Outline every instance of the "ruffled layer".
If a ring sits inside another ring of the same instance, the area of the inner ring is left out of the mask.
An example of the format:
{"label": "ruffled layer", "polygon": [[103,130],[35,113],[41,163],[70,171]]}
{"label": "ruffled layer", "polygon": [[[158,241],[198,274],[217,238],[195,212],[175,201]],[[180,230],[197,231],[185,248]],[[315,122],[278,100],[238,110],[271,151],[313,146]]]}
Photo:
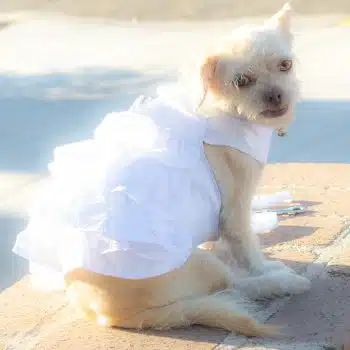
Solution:
{"label": "ruffled layer", "polygon": [[[199,120],[189,115],[183,115],[153,100],[145,106],[142,114],[138,113],[135,106],[130,112],[108,114],[97,130],[92,139],[55,148],[53,162],[48,166],[52,177],[30,210],[30,218],[27,228],[19,234],[13,251],[36,265],[44,266],[59,273],[64,273],[78,267],[84,267],[94,272],[126,278],[142,278],[160,275],[180,266],[185,262],[196,242],[192,228],[213,232],[217,224],[207,212],[218,212],[220,206],[218,194],[203,159],[202,139],[203,129]],[[203,202],[202,210],[205,214],[199,228],[193,208],[193,197]],[[167,116],[162,121],[163,113]],[[195,180],[199,176],[200,182]]]}
{"label": "ruffled layer", "polygon": [[[270,206],[286,203],[290,203],[292,199],[288,192],[281,192],[274,194],[254,197],[253,204],[253,210],[262,210],[263,212],[258,213],[253,211],[252,216],[252,225],[255,233],[262,233],[272,231],[278,227],[278,218],[276,212],[269,212]],[[61,273],[54,270],[33,262],[31,262],[30,265],[31,281],[34,288],[41,291],[64,290],[64,275]]]}

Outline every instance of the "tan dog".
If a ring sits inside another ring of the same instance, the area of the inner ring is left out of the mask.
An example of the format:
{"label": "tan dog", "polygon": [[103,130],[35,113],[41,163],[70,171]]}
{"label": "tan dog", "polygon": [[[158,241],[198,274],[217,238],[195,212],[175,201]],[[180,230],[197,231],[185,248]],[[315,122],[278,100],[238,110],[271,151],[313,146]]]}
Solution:
{"label": "tan dog", "polygon": [[[222,195],[222,206],[220,222],[220,240],[211,244],[209,250],[195,249],[184,265],[170,272],[156,277],[144,279],[125,279],[105,276],[82,269],[76,269],[68,273],[65,278],[68,296],[72,304],[87,317],[101,325],[128,328],[150,328],[163,329],[198,324],[213,327],[218,327],[250,336],[260,336],[274,333],[275,327],[258,324],[243,308],[254,304],[245,298],[257,299],[290,293],[300,293],[309,289],[309,282],[280,263],[266,261],[260,249],[258,239],[251,230],[251,202],[263,168],[261,164],[248,155],[232,148],[205,144],[205,152],[213,170]],[[298,88],[293,69],[292,42],[290,31],[290,8],[286,6],[262,26],[238,29],[225,41],[218,51],[207,57],[201,67],[200,81],[203,94],[198,111],[214,116],[220,113],[226,113],[249,119],[253,123],[270,125],[277,130],[285,127],[292,118],[293,106],[297,96]],[[246,275],[235,276],[235,268],[246,271]]]}

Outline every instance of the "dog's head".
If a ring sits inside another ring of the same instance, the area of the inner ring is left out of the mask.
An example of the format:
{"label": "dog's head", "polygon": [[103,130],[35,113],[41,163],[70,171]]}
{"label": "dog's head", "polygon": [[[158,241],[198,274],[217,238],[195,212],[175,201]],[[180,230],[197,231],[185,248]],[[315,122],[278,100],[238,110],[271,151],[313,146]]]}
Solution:
{"label": "dog's head", "polygon": [[204,90],[204,96],[203,101],[207,101],[209,105],[214,105],[216,110],[219,109],[223,112],[249,119],[253,122],[272,126],[277,129],[284,128],[292,118],[294,104],[298,95],[298,84],[293,67],[292,38],[290,29],[291,11],[290,4],[286,4],[280,11],[266,21],[263,25],[238,28],[223,42],[215,53],[205,58],[204,62],[201,66],[201,80]]}

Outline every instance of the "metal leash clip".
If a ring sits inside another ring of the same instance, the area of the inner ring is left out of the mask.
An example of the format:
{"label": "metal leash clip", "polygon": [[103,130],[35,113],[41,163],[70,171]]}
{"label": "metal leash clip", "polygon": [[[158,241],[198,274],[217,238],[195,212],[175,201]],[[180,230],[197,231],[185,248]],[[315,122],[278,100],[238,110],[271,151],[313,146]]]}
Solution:
{"label": "metal leash clip", "polygon": [[273,210],[274,209],[270,210],[277,213],[277,215],[283,215],[294,216],[305,212],[306,210],[306,208],[302,206],[290,206],[292,207],[281,208]]}
{"label": "metal leash clip", "polygon": [[290,206],[292,207],[278,208],[275,209],[271,208],[264,210],[255,211],[256,213],[269,212],[273,212],[277,214],[278,215],[283,215],[294,216],[305,212],[306,210],[307,209],[303,206]]}

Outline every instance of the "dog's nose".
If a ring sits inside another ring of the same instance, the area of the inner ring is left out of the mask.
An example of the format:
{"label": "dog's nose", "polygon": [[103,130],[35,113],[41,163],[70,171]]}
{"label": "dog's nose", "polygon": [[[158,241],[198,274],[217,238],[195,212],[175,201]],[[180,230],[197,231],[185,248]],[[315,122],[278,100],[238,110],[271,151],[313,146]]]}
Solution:
{"label": "dog's nose", "polygon": [[263,101],[270,107],[278,107],[282,104],[283,96],[283,92],[280,88],[276,87],[272,87],[266,91],[265,92],[263,96]]}

